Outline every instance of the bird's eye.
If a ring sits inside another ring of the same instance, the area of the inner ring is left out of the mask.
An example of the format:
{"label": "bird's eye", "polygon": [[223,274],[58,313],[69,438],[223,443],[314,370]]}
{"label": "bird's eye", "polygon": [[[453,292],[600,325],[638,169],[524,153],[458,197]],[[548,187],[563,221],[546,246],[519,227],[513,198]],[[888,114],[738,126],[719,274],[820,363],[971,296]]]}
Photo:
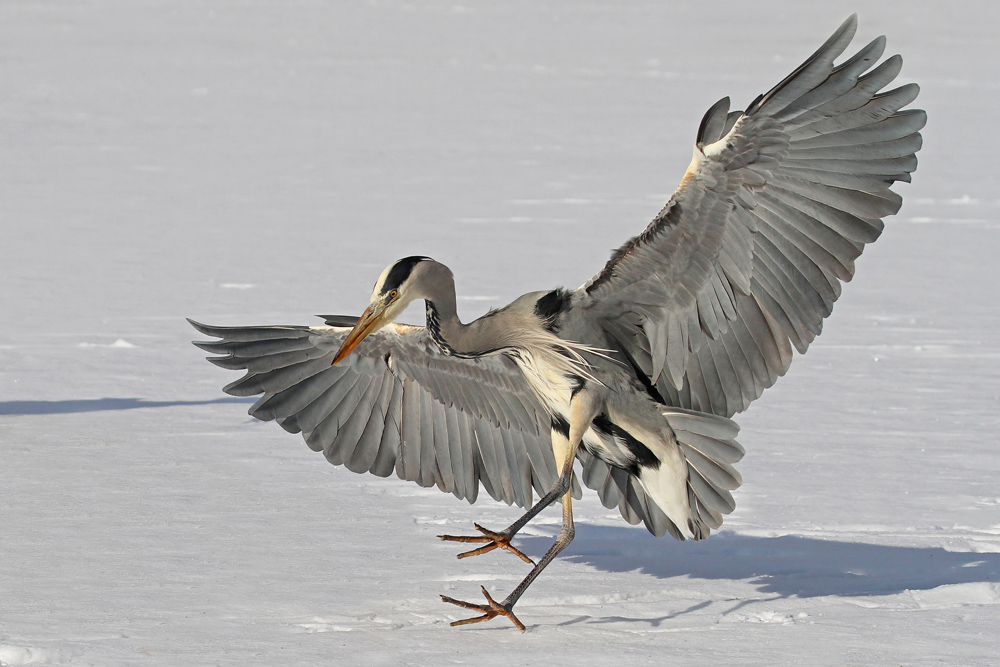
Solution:
{"label": "bird's eye", "polygon": [[396,290],[391,290],[388,295],[390,299],[396,299],[398,296],[398,291]]}

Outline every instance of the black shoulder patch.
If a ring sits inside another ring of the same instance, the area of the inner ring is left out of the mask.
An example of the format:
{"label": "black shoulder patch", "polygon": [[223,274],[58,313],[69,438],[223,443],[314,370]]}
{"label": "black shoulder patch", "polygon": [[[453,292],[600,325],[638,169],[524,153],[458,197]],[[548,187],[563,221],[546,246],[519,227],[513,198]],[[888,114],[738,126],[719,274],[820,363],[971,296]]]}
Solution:
{"label": "black shoulder patch", "polygon": [[431,258],[422,256],[411,256],[399,260],[393,265],[383,284],[380,294],[385,294],[394,289],[398,289],[403,282],[409,277],[414,267],[419,263],[423,261],[431,261]]}
{"label": "black shoulder patch", "polygon": [[560,327],[559,322],[559,315],[568,309],[571,299],[571,293],[563,288],[557,288],[539,298],[536,302],[534,309],[534,313],[541,321],[544,328],[552,333],[557,333]]}

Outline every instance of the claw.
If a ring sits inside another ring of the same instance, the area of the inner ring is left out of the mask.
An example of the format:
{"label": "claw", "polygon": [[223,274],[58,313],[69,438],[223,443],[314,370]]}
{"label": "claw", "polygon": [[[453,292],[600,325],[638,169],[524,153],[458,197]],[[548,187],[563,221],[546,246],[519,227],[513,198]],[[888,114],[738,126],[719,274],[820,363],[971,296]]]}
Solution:
{"label": "claw", "polygon": [[481,616],[450,622],[451,627],[481,622],[489,620],[499,615],[507,617],[521,632],[525,632],[525,627],[513,613],[511,608],[495,601],[483,586],[482,591],[487,600],[487,604],[473,604],[442,595],[442,601],[475,611],[484,612]]}
{"label": "claw", "polygon": [[457,559],[484,554],[498,548],[506,550],[521,558],[524,562],[534,565],[534,561],[509,543],[513,536],[488,530],[478,524],[474,524],[475,528],[483,534],[483,536],[460,536],[442,535],[438,536],[441,540],[471,543],[484,543],[484,546],[459,554]]}

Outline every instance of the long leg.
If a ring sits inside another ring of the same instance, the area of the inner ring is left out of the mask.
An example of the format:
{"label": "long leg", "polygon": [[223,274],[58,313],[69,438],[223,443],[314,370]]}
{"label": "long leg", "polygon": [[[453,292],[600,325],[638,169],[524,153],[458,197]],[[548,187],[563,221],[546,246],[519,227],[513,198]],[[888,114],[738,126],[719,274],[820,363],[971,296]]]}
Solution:
{"label": "long leg", "polygon": [[[573,539],[575,534],[572,511],[572,468],[578,446],[596,411],[596,398],[589,392],[581,392],[571,404],[570,438],[553,439],[553,446],[557,454],[556,460],[560,470],[559,483],[546,497],[555,492],[562,496],[563,524],[554,544],[515,589],[502,602],[497,603],[483,586],[482,591],[487,600],[487,604],[475,604],[462,601],[443,595],[442,600],[471,610],[483,612],[481,616],[457,621],[450,624],[456,626],[489,620],[499,615],[507,616],[522,633],[526,629],[512,612],[513,606],[542,571]],[[522,527],[530,517],[519,521]],[[560,449],[565,449],[559,457]]]}
{"label": "long leg", "polygon": [[451,622],[452,627],[489,620],[499,615],[507,617],[523,633],[526,628],[513,613],[512,608],[534,580],[555,557],[572,542],[575,532],[572,514],[572,492],[568,491],[562,497],[563,515],[563,526],[554,544],[515,589],[501,602],[496,602],[485,588],[481,587],[487,604],[476,604],[466,602],[442,595],[442,601],[475,611],[482,612],[481,616]]}
{"label": "long leg", "polygon": [[511,545],[510,541],[518,531],[539,513],[560,498],[572,484],[572,464],[567,468],[564,463],[569,444],[565,436],[554,430],[552,434],[553,449],[556,455],[556,463],[560,476],[553,488],[548,492],[514,523],[501,531],[492,531],[482,527],[477,522],[474,527],[484,535],[478,536],[464,536],[438,535],[441,540],[469,543],[482,543],[484,546],[458,554],[459,559],[486,553],[498,548],[510,551],[529,564],[535,564],[530,558]]}

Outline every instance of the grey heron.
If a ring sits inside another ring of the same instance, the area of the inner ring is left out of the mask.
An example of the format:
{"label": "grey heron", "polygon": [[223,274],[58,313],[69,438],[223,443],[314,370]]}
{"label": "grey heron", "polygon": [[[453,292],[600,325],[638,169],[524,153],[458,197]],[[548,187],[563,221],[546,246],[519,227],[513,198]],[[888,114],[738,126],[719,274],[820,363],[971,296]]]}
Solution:
{"label": "grey heron", "polygon": [[[643,523],[653,535],[698,540],[706,538],[735,507],[732,493],[742,482],[734,466],[744,454],[732,419],[789,369],[794,349],[804,354],[854,271],[854,259],[882,233],[884,217],[897,213],[902,199],[889,186],[911,178],[927,114],[908,108],[920,89],[913,83],[883,92],[901,70],[898,54],[879,63],[886,44],[881,36],[835,67],[857,29],[852,15],[809,59],[742,111],[730,111],[728,97],[712,106],[699,124],[691,163],[675,193],[645,229],[614,252],[607,264],[577,290],[552,289],[530,293],[467,324],[457,317],[455,279],[447,266],[424,256],[405,257],[386,268],[376,282],[367,308],[360,317],[327,316],[324,326],[193,327],[218,341],[196,343],[217,366],[247,373],[223,389],[234,396],[264,395],[248,410],[257,419],[276,421],[336,465],[385,477],[392,474],[475,502],[481,486],[492,497],[528,510],[507,529],[441,538],[480,545],[459,558],[503,548],[531,563],[510,541],[543,508],[561,501],[563,525],[553,545],[509,595],[498,603],[483,586],[484,603],[442,599],[480,614],[451,624],[460,625],[505,616],[524,631],[512,609],[531,582],[574,537],[572,502],[581,481],[632,524]],[[414,299],[426,302],[426,327],[402,325],[394,321]]]}

